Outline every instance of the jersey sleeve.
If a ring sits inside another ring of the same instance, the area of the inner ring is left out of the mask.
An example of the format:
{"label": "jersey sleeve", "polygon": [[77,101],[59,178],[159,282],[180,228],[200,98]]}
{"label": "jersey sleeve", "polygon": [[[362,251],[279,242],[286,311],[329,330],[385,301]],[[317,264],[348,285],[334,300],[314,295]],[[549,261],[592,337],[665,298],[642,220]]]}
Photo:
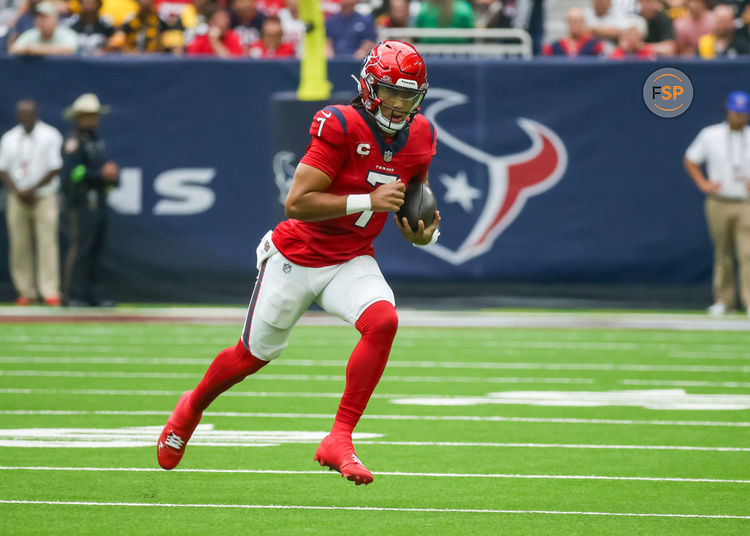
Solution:
{"label": "jersey sleeve", "polygon": [[300,162],[315,168],[325,173],[333,180],[346,159],[346,121],[342,112],[333,106],[329,106],[317,112],[310,127],[310,134],[312,138]]}
{"label": "jersey sleeve", "polygon": [[308,146],[305,153],[300,162],[315,168],[325,173],[333,181],[336,177],[346,158],[343,150],[343,145],[334,146],[319,138],[314,137]]}
{"label": "jersey sleeve", "polygon": [[309,132],[313,139],[318,138],[323,140],[335,147],[344,143],[346,138],[347,128],[346,120],[342,112],[337,108],[333,106],[329,106],[316,113],[310,128]]}

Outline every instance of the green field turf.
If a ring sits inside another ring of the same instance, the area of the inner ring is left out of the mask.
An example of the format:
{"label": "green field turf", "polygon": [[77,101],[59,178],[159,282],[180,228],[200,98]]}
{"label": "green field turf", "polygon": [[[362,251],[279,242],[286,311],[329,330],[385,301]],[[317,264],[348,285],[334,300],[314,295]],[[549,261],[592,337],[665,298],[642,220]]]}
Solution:
{"label": "green field turf", "polygon": [[[750,409],[750,333],[710,331],[400,328],[386,372],[356,432],[369,435],[354,442],[360,457],[376,476],[373,485],[357,487],[312,461],[317,442],[329,429],[343,388],[346,361],[358,335],[348,327],[297,327],[285,355],[221,397],[209,408],[178,469],[168,472],[157,469],[155,441],[179,394],[195,385],[218,350],[235,343],[241,326],[130,323],[76,323],[0,324],[0,534],[456,534],[645,534],[750,534]],[[678,410],[676,401],[693,405]]]}

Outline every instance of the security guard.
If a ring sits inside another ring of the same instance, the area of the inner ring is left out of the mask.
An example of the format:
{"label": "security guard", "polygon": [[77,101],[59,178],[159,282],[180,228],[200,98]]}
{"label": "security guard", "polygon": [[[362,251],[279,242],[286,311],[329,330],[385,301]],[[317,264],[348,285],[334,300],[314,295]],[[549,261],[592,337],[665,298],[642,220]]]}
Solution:
{"label": "security guard", "polygon": [[99,265],[99,259],[104,248],[107,216],[106,200],[108,191],[119,183],[119,170],[117,165],[107,159],[104,141],[98,137],[97,130],[101,114],[108,113],[110,107],[102,106],[97,96],[89,93],[80,96],[65,112],[65,118],[75,122],[75,129],[66,140],[63,147],[63,164],[61,178],[65,202],[65,213],[70,244],[65,263],[63,287],[64,303],[70,307],[111,305],[100,300],[95,289]]}

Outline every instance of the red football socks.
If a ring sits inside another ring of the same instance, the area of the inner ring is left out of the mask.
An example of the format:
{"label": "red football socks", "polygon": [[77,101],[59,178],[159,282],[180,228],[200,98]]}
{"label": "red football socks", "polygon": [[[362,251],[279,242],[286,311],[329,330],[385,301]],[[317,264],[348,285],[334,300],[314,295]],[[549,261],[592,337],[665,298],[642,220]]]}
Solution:
{"label": "red football socks", "polygon": [[189,403],[193,410],[197,412],[202,412],[212,403],[215,398],[246,377],[256,372],[269,362],[254,357],[246,348],[241,340],[236,346],[227,348],[218,354],[208,369],[204,377],[192,393]]}
{"label": "red football socks", "polygon": [[363,414],[368,402],[384,371],[398,324],[398,318],[394,306],[386,301],[378,301],[366,309],[354,325],[362,335],[349,360],[346,372],[346,387],[337,412],[332,432],[350,434]]}

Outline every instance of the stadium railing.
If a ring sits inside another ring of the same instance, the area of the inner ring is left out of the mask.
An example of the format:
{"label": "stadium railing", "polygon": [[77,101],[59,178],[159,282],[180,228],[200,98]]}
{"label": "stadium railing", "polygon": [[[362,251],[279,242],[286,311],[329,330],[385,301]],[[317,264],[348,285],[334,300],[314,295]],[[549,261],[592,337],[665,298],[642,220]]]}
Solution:
{"label": "stadium railing", "polygon": [[[378,32],[378,40],[391,39],[397,39],[409,41],[419,41],[419,49],[422,54],[433,55],[466,56],[477,56],[493,58],[514,57],[521,57],[525,59],[531,59],[533,55],[531,38],[528,32],[520,29],[469,29],[447,28],[380,28]],[[429,43],[433,39],[458,40],[468,40],[466,42]]]}

